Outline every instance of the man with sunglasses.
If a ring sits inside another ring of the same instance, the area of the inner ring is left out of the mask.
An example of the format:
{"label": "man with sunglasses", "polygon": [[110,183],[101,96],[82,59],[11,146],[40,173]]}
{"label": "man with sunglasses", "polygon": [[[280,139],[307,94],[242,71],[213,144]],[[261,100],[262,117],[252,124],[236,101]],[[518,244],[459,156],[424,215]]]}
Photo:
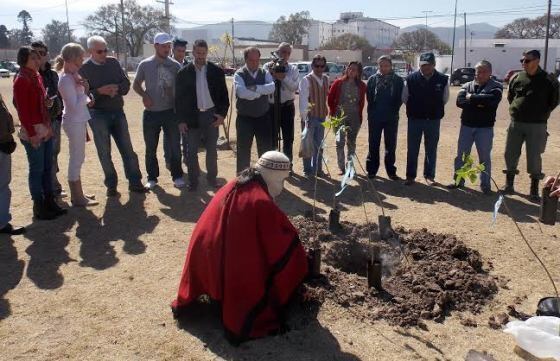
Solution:
{"label": "man with sunglasses", "polygon": [[126,177],[129,181],[129,191],[143,193],[148,190],[142,185],[142,178],[137,155],[134,151],[131,141],[126,116],[123,109],[124,104],[123,97],[130,91],[130,82],[116,58],[107,56],[107,44],[104,38],[99,36],[92,36],[87,41],[87,46],[90,57],[82,66],[79,71],[82,77],[88,80],[94,100],[94,104],[90,109],[91,118],[89,122],[93,135],[98,155],[104,174],[108,197],[114,197],[119,195],[117,189],[118,177],[111,156],[111,138],[112,136],[122,157]]}
{"label": "man with sunglasses", "polygon": [[547,121],[551,113],[559,103],[559,87],[558,80],[552,75],[547,73],[539,66],[540,54],[539,50],[531,50],[524,53],[521,62],[523,69],[510,81],[508,91],[509,112],[511,119],[507,135],[505,153],[506,171],[506,185],[504,190],[508,193],[514,193],[514,176],[519,173],[517,169],[523,143],[525,142],[527,161],[527,171],[531,177],[530,199],[535,202],[540,200],[539,191],[539,181],[545,176],[542,172],[542,154],[545,150],[548,135],[547,130]]}
{"label": "man with sunglasses", "polygon": [[53,150],[52,154],[53,158],[52,169],[52,177],[53,193],[55,197],[66,196],[66,193],[62,190],[62,186],[58,180],[57,175],[59,170],[58,163],[58,156],[60,152],[61,126],[63,105],[62,104],[61,98],[58,93],[58,85],[59,77],[56,71],[51,66],[49,59],[49,52],[47,46],[41,41],[32,42],[31,47],[39,53],[41,62],[39,70],[48,97],[53,99],[53,106],[49,109],[49,113],[52,122],[53,140]]}

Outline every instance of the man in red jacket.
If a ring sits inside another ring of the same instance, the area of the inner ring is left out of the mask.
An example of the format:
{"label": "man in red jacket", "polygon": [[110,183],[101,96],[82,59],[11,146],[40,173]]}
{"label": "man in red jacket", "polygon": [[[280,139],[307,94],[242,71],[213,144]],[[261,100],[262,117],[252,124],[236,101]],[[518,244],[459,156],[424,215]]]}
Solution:
{"label": "man in red jacket", "polygon": [[306,255],[295,228],[274,202],[273,198],[281,193],[284,181],[290,173],[290,159],[278,151],[270,151],[263,154],[255,166],[245,170],[238,177],[222,187],[202,214],[192,234],[177,297],[171,306],[175,317],[179,317],[182,311],[201,295],[208,295],[211,299],[221,303],[223,324],[229,341],[237,343],[250,339],[267,336],[280,328],[282,320],[282,311],[306,275],[308,267]]}

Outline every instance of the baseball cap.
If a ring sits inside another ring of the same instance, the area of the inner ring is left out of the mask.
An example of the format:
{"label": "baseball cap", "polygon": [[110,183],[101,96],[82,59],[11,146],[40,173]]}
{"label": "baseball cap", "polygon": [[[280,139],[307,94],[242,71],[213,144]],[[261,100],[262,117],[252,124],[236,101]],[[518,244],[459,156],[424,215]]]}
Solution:
{"label": "baseball cap", "polygon": [[173,41],[173,37],[170,35],[166,33],[159,33],[155,35],[153,44],[161,44],[172,43]]}
{"label": "baseball cap", "polygon": [[430,64],[435,65],[435,56],[432,52],[428,52],[420,55],[419,61],[419,65],[421,66],[426,64]]}

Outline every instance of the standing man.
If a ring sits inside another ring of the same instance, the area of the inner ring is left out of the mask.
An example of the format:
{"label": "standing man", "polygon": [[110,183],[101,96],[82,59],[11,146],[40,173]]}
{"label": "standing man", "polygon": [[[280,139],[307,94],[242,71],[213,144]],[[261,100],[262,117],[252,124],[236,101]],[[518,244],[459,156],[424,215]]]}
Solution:
{"label": "standing man", "polygon": [[274,70],[273,61],[264,65],[264,69],[271,73],[275,81],[280,82],[280,116],[279,123],[275,125],[274,113],[275,115],[274,106],[275,92],[269,96],[269,115],[272,120],[275,127],[273,130],[273,141],[278,135],[280,129],[282,133],[282,151],[289,159],[293,165],[294,118],[295,120],[295,107],[294,105],[295,93],[298,89],[299,81],[299,73],[296,66],[288,63],[292,50],[292,46],[284,41],[278,47],[277,52],[280,62],[279,66],[283,67],[284,72]]}
{"label": "standing man", "polygon": [[[175,81],[177,73],[181,67],[179,63],[169,57],[171,50],[172,37],[166,33],[157,33],[154,40],[155,55],[143,60],[138,66],[135,79],[132,87],[142,98],[145,109],[143,116],[143,130],[146,147],[145,160],[148,176],[147,188],[152,189],[158,184],[159,168],[157,157],[157,148],[161,130],[163,130],[164,136],[169,144],[170,156],[170,170],[175,188],[182,188],[186,185],[183,179],[183,172],[181,164],[180,145],[180,133],[175,119],[174,102]],[[145,89],[141,86],[145,81]]]}
{"label": "standing man", "polygon": [[395,165],[399,115],[399,110],[402,104],[402,100],[404,88],[404,82],[402,78],[393,72],[392,65],[392,59],[388,56],[381,56],[378,60],[378,69],[377,73],[370,77],[367,83],[368,117],[368,137],[369,149],[366,163],[366,167],[369,178],[375,178],[380,165],[379,153],[382,133],[383,133],[385,145],[385,154],[384,161],[386,172],[389,178],[396,181],[401,179],[397,174],[397,170]]}
{"label": "standing man", "polygon": [[[491,153],[494,133],[493,128],[496,118],[496,112],[504,90],[502,84],[492,79],[492,66],[490,62],[483,60],[475,65],[475,79],[463,85],[457,96],[457,106],[462,109],[461,118],[461,125],[458,142],[457,153],[454,164],[455,172],[463,166],[463,154],[470,154],[473,142],[476,146],[480,163],[484,164],[485,172],[481,173],[481,189],[484,194],[491,194]],[[464,180],[460,184],[452,183],[447,187],[451,189],[464,187]]]}
{"label": "standing man", "polygon": [[237,71],[234,76],[234,84],[237,97],[236,105],[237,111],[236,127],[237,137],[237,174],[250,166],[251,150],[254,137],[256,139],[257,145],[257,149],[259,157],[267,151],[273,149],[272,132],[273,127],[272,120],[269,116],[269,108],[268,95],[273,94],[275,90],[274,80],[271,74],[260,67],[260,50],[255,47],[249,47],[244,50],[244,55],[245,65]]}
{"label": "standing man", "polygon": [[435,57],[432,52],[421,54],[419,63],[420,69],[407,77],[405,91],[402,98],[406,103],[406,107],[408,120],[407,165],[405,185],[414,185],[417,174],[418,157],[422,136],[424,137],[425,158],[423,175],[428,185],[432,186],[436,184],[435,180],[437,153],[440,131],[440,122],[444,115],[444,107],[449,98],[448,76],[438,72],[435,68]]}
{"label": "standing man", "polygon": [[58,89],[58,84],[59,78],[58,74],[51,66],[49,59],[49,54],[47,46],[41,41],[36,41],[31,43],[31,47],[39,53],[41,61],[39,71],[48,97],[53,99],[53,106],[49,110],[52,126],[53,138],[52,136],[53,146],[52,156],[53,161],[52,166],[52,176],[53,194],[55,197],[66,196],[66,193],[62,191],[62,186],[58,180],[57,175],[59,171],[58,162],[58,156],[60,152],[61,134],[62,110],[62,101]]}
{"label": "standing man", "polygon": [[198,160],[198,149],[202,137],[206,150],[206,159],[207,181],[209,185],[215,188],[219,186],[216,179],[218,171],[217,162],[217,141],[219,134],[219,127],[223,124],[229,108],[229,97],[224,73],[222,69],[213,63],[207,61],[208,46],[205,40],[196,40],[193,45],[194,64],[190,63],[179,71],[177,75],[175,104],[180,131],[183,135],[184,145],[187,149],[185,160],[188,168],[189,190],[193,191],[197,188],[200,171]]}
{"label": "standing man", "polygon": [[543,179],[541,154],[545,151],[548,136],[547,127],[547,121],[551,113],[559,103],[559,85],[557,79],[539,67],[540,55],[539,50],[531,50],[524,53],[521,62],[523,70],[510,81],[508,93],[509,110],[511,121],[507,135],[505,153],[506,171],[506,185],[504,190],[509,193],[514,193],[514,178],[518,172],[517,168],[523,143],[525,143],[527,162],[527,171],[531,177],[530,199],[537,202],[540,198],[539,193],[539,180]]}
{"label": "standing man", "polygon": [[111,137],[113,138],[122,158],[126,177],[129,181],[129,191],[142,193],[148,191],[142,184],[142,178],[137,155],[134,151],[132,145],[126,117],[123,108],[124,104],[123,97],[129,92],[130,82],[117,59],[107,56],[107,44],[102,36],[92,36],[87,41],[87,46],[90,57],[80,68],[80,75],[88,81],[94,100],[94,105],[89,108],[91,117],[89,124],[92,130],[98,155],[105,177],[104,183],[107,188],[107,196],[111,197],[120,195],[117,190],[118,176],[111,158]]}
{"label": "standing man", "polygon": [[308,177],[312,177],[316,174],[323,178],[322,165],[322,154],[321,143],[324,136],[324,128],[322,125],[328,113],[327,99],[329,88],[329,81],[328,77],[324,72],[326,65],[326,58],[320,54],[316,54],[311,61],[312,72],[305,76],[301,81],[299,85],[299,104],[302,127],[302,130],[306,124],[313,134],[314,149],[312,158],[303,158],[304,175]]}

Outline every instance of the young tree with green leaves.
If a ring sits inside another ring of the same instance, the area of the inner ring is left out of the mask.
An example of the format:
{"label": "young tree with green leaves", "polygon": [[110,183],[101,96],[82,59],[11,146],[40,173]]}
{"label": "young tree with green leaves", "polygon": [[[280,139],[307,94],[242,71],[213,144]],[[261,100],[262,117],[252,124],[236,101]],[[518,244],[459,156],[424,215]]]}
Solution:
{"label": "young tree with green leaves", "polygon": [[286,42],[295,45],[302,45],[303,36],[308,33],[308,29],[311,24],[311,20],[309,11],[302,11],[294,14],[290,14],[288,18],[282,16],[275,22],[269,35],[269,39],[279,42]]}

